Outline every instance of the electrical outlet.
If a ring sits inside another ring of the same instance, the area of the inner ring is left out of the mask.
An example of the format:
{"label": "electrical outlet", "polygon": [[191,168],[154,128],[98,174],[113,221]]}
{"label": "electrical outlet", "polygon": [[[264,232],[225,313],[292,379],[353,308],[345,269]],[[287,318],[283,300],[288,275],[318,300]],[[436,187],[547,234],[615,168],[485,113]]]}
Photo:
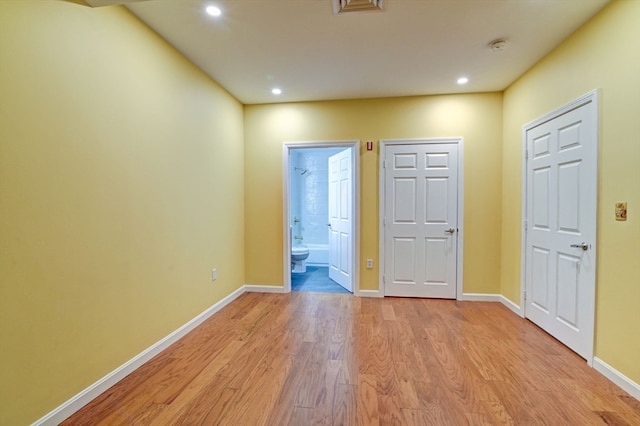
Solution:
{"label": "electrical outlet", "polygon": [[212,268],[211,275],[212,281],[215,281],[217,278],[217,270],[215,267],[213,270]]}
{"label": "electrical outlet", "polygon": [[373,259],[367,259],[366,262],[366,268],[368,269],[372,269],[373,267]]}

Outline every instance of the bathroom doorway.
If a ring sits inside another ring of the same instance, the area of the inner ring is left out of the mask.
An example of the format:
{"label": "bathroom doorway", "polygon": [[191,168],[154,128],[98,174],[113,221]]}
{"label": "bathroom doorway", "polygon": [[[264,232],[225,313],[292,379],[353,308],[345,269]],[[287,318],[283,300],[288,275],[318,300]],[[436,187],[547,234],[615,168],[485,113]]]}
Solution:
{"label": "bathroom doorway", "polygon": [[284,292],[300,291],[357,293],[358,267],[357,263],[358,219],[357,209],[359,141],[354,141],[285,143],[283,163],[284,199],[283,213],[284,237]]}

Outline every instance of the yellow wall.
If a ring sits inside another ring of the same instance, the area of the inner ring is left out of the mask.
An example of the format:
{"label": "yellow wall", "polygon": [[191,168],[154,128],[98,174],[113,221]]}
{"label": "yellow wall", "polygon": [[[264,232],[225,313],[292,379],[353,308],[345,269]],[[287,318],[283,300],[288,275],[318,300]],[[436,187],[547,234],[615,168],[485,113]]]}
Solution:
{"label": "yellow wall", "polygon": [[[600,88],[600,139],[598,203],[596,327],[596,346],[595,355],[633,380],[640,384],[640,109],[640,2],[635,0],[617,0],[606,8],[517,81],[504,93],[503,206],[501,293],[516,303],[520,300],[520,263],[521,175],[522,125],[596,88]],[[614,202],[628,201],[628,222],[614,221]]]}
{"label": "yellow wall", "polygon": [[471,293],[495,293],[499,291],[500,266],[502,95],[498,93],[477,94],[357,100],[245,106],[245,223],[245,278],[249,284],[282,286],[283,282],[282,181],[283,142],[345,140],[375,141],[376,150],[371,152],[361,149],[361,228],[360,271],[361,289],[378,289],[378,269],[365,269],[364,259],[371,258],[378,263],[378,143],[379,139],[464,136],[464,205],[465,211],[464,272],[464,291]]}
{"label": "yellow wall", "polygon": [[[111,7],[96,9],[61,1],[1,0],[0,9],[0,425],[23,425],[34,421],[181,326],[244,283],[243,148],[242,105],[123,8]],[[210,268],[218,267],[218,281],[211,283]]]}
{"label": "yellow wall", "polygon": [[[465,219],[464,290],[471,293],[501,293],[518,303],[520,291],[521,126],[596,87],[601,88],[601,114],[596,355],[640,384],[640,203],[640,1],[617,0],[502,94],[497,93],[248,106],[244,107],[121,7],[93,9],[65,1],[1,0],[0,13],[0,424],[24,424],[34,421],[244,284],[282,285],[282,145],[283,141],[375,140],[398,138],[464,136]],[[378,289],[377,268],[365,270],[363,259],[378,259],[378,152],[361,151],[361,289]],[[629,221],[613,221],[613,202],[628,201]],[[220,276],[214,286],[210,280],[210,269],[217,266]]]}

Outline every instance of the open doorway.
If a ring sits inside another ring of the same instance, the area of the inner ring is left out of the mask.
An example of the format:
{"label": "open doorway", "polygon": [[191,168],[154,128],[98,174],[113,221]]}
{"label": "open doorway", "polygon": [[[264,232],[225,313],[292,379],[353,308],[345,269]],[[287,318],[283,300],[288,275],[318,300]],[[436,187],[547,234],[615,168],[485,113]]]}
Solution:
{"label": "open doorway", "polygon": [[357,292],[358,267],[357,263],[358,219],[357,209],[359,141],[285,143],[283,165],[284,197],[283,215],[284,233],[284,291],[342,292],[347,293]]}

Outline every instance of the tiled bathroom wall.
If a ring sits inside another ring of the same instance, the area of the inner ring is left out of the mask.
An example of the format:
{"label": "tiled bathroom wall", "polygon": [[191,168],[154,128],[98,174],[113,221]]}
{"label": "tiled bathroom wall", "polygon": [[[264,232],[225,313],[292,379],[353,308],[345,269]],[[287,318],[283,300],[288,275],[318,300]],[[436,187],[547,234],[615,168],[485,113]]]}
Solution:
{"label": "tiled bathroom wall", "polygon": [[[291,193],[290,206],[291,221],[293,236],[302,236],[304,240],[293,240],[293,244],[328,244],[328,158],[333,155],[343,150],[343,148],[303,148],[291,150],[290,165],[291,169],[290,188]],[[295,218],[299,219],[300,223],[294,223]]]}

